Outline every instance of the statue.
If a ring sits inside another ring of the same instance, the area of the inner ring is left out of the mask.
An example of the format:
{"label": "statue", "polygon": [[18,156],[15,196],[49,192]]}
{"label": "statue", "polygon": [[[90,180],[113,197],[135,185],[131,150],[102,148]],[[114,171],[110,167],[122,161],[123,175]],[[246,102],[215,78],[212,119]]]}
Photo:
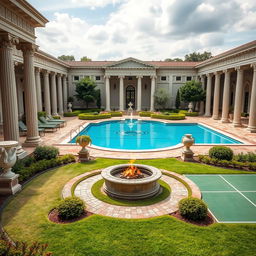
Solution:
{"label": "statue", "polygon": [[194,161],[193,157],[194,153],[190,148],[194,143],[194,137],[193,139],[192,134],[185,134],[182,138],[182,142],[185,148],[182,153],[182,157],[181,157],[183,161]]}
{"label": "statue", "polygon": [[189,110],[188,111],[189,113],[193,112],[193,103],[191,101],[188,106]]}

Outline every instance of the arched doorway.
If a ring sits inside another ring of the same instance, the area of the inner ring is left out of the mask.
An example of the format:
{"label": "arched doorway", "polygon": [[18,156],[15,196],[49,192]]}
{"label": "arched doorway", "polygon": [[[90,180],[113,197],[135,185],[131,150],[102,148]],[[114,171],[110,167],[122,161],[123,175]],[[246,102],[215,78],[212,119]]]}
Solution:
{"label": "arched doorway", "polygon": [[127,105],[131,102],[133,105],[133,110],[135,107],[135,102],[136,104],[135,97],[135,87],[131,85],[129,85],[126,89],[126,108],[130,107]]}

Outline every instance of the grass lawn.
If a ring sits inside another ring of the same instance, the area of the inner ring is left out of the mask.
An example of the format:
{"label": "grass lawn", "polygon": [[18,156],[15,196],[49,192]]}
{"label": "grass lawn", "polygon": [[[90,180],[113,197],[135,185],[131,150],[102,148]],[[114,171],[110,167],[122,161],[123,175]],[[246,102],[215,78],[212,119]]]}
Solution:
{"label": "grass lawn", "polygon": [[[184,223],[169,216],[140,220],[127,220],[110,218],[94,215],[75,223],[62,225],[52,223],[48,221],[47,215],[60,199],[61,191],[65,183],[75,176],[85,172],[115,164],[126,163],[126,160],[99,159],[96,161],[85,164],[74,164],[61,167],[43,174],[36,178],[24,187],[21,193],[15,196],[3,211],[2,224],[13,240],[38,241],[49,244],[49,249],[56,255],[61,256],[65,255],[70,256],[123,256],[159,256],[163,255],[168,256],[172,255],[197,256],[201,255],[218,256],[236,255],[247,256],[255,256],[256,248],[256,225],[236,224],[215,224],[209,227],[200,227]],[[160,159],[158,160],[149,160],[137,161],[137,163],[149,164],[161,168],[180,173],[192,174],[197,173],[247,173],[243,171],[236,171],[192,163],[184,163],[174,159]]]}

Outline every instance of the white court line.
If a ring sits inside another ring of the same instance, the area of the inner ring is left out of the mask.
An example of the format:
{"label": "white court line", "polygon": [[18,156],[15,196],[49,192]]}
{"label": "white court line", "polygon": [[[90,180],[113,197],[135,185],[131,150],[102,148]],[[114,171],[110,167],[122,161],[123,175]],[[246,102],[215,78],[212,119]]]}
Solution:
{"label": "white court line", "polygon": [[217,176],[221,175],[226,176],[234,176],[232,175],[237,176],[249,176],[247,177],[252,176],[256,176],[256,174],[185,174],[185,176]]}
{"label": "white court line", "polygon": [[[237,191],[200,191],[203,193],[237,193]],[[255,193],[256,191],[239,191],[242,193],[246,193],[250,192]]]}
{"label": "white court line", "polygon": [[248,198],[243,194],[234,186],[230,183],[223,177],[220,175],[219,175],[223,180],[233,188],[247,200],[255,207],[256,207],[256,204],[255,204]]}
{"label": "white court line", "polygon": [[226,224],[224,223],[230,224],[232,224],[235,223],[233,224],[237,223],[252,224],[256,223],[256,221],[221,221],[218,223],[223,223]]}

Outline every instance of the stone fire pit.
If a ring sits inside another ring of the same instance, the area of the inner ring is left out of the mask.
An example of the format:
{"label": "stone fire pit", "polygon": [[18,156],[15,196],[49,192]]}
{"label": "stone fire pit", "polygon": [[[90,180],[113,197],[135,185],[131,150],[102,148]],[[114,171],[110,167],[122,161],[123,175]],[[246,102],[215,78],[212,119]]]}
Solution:
{"label": "stone fire pit", "polygon": [[158,182],[162,175],[161,171],[156,168],[151,166],[138,164],[134,164],[133,167],[138,168],[141,174],[139,178],[122,178],[122,174],[126,169],[132,166],[129,164],[121,164],[106,168],[100,173],[105,181],[103,189],[104,189],[104,192],[113,197],[122,199],[135,200],[148,198],[152,197],[160,192],[160,186]]}

